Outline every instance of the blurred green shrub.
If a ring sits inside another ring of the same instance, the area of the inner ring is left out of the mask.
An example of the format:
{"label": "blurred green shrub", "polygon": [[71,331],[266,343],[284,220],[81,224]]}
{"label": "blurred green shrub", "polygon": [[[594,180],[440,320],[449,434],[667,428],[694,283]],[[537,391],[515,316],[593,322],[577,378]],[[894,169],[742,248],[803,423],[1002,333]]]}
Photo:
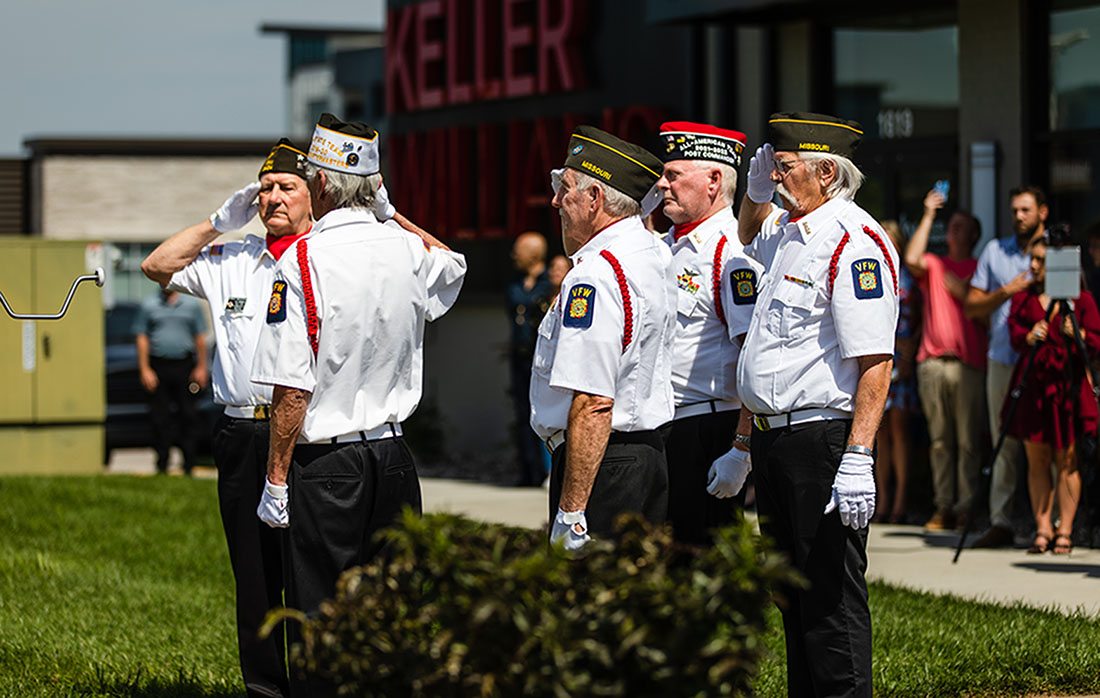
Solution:
{"label": "blurred green shrub", "polygon": [[746,694],[761,660],[765,615],[773,590],[799,581],[744,521],[721,530],[713,548],[703,550],[675,545],[666,529],[653,527],[636,517],[622,517],[617,544],[598,542],[577,560],[546,544],[546,532],[510,528],[437,513],[419,518],[407,511],[398,525],[384,533],[390,545],[376,562],[343,574],[334,599],[323,604],[317,617],[308,619],[293,610],[274,614],[268,624],[287,617],[303,622],[303,642],[291,651],[295,665],[337,683],[343,695],[448,697],[711,696]]}

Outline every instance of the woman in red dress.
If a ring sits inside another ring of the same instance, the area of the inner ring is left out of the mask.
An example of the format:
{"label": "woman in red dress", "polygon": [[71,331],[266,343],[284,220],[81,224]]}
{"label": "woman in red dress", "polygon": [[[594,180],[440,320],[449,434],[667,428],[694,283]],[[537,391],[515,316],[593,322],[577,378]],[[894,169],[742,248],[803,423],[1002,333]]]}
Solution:
{"label": "woman in red dress", "polygon": [[[1045,319],[1051,299],[1045,292],[1045,260],[1048,242],[1040,238],[1031,247],[1032,287],[1012,297],[1008,324],[1013,348],[1024,357],[1038,344],[1027,382],[1007,433],[1024,441],[1028,464],[1029,493],[1038,533],[1028,553],[1042,553],[1052,546],[1054,554],[1068,554],[1072,548],[1072,528],[1081,492],[1081,480],[1076,461],[1075,444],[1081,436],[1096,433],[1098,409],[1087,375],[1086,366],[1074,342],[1070,320],[1058,307],[1048,323]],[[1100,354],[1100,313],[1090,293],[1084,291],[1072,303],[1090,359]],[[1057,466],[1058,530],[1054,530],[1052,518],[1054,491],[1051,480],[1051,460]],[[1020,359],[1011,384],[1019,382],[1025,358]]]}

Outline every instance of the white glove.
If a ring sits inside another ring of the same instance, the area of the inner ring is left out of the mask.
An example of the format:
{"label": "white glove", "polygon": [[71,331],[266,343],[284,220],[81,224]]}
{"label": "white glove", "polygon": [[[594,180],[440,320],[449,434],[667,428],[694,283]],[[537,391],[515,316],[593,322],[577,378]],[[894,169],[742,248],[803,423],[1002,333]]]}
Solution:
{"label": "white glove", "polygon": [[826,515],[837,509],[842,523],[858,531],[867,526],[875,511],[876,489],[873,471],[874,461],[870,455],[846,452],[842,457],[832,488],[831,498],[824,511]]}
{"label": "white glove", "polygon": [[234,231],[244,227],[255,216],[259,209],[259,205],[255,200],[260,190],[260,182],[253,182],[230,196],[217,211],[210,215],[211,225],[220,233],[225,233]]}
{"label": "white glove", "polygon": [[591,539],[588,533],[587,523],[584,511],[570,512],[564,512],[559,508],[551,529],[550,540],[552,544],[562,543],[566,551],[575,552],[581,550]]}
{"label": "white glove", "polygon": [[385,187],[384,183],[380,183],[374,199],[374,212],[376,219],[380,222],[384,222],[393,218],[396,213],[396,209],[390,202],[388,198],[388,192]]}
{"label": "white glove", "polygon": [[289,526],[288,485],[275,485],[267,479],[260,502],[257,509],[257,513],[260,519],[273,528],[285,528]]}
{"label": "white glove", "polygon": [[748,176],[747,195],[754,203],[766,203],[772,200],[776,189],[776,183],[770,179],[775,166],[774,150],[771,144],[766,143],[757,149],[750,161]]}
{"label": "white glove", "polygon": [[714,461],[708,474],[707,492],[720,499],[732,497],[738,494],[742,490],[748,474],[751,470],[750,453],[733,447],[731,450]]}

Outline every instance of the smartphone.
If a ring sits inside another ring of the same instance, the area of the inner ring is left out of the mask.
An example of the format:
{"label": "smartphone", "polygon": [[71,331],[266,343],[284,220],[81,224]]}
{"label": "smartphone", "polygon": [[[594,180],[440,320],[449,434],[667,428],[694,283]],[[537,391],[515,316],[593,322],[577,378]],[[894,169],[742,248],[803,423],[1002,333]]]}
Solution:
{"label": "smartphone", "polygon": [[949,180],[943,179],[935,182],[934,186],[934,190],[938,192],[945,200],[948,198],[950,190],[950,184]]}

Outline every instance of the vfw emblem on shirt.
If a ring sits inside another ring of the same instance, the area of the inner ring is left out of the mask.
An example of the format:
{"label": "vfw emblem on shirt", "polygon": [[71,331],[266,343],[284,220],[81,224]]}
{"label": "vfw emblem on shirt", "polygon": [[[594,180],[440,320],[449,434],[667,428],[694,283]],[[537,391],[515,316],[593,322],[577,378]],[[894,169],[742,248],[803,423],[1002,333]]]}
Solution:
{"label": "vfw emblem on shirt", "polygon": [[852,263],[853,282],[855,297],[859,299],[879,298],[883,296],[880,265],[876,259],[861,259]]}
{"label": "vfw emblem on shirt", "polygon": [[588,284],[576,284],[569,291],[566,311],[563,315],[563,327],[586,328],[591,326],[593,317],[596,294],[595,288]]}
{"label": "vfw emblem on shirt", "polygon": [[736,305],[750,305],[755,303],[756,297],[756,290],[757,280],[755,271],[751,269],[733,269],[730,274],[731,285],[734,291],[733,300]]}
{"label": "vfw emblem on shirt", "polygon": [[287,285],[285,281],[277,280],[273,284],[272,293],[269,302],[267,317],[267,323],[271,324],[280,322],[286,319],[286,315],[285,298]]}
{"label": "vfw emblem on shirt", "polygon": [[694,277],[699,276],[701,273],[684,267],[683,273],[676,277],[678,287],[694,295],[700,288],[699,284],[695,282]]}

